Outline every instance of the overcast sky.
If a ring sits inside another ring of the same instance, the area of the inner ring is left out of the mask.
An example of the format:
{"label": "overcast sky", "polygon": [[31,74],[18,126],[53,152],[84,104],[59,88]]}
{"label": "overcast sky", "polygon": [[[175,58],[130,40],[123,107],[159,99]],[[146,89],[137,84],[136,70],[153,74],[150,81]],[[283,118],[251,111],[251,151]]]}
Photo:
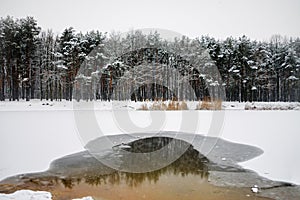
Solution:
{"label": "overcast sky", "polygon": [[8,15],[18,18],[29,16],[33,16],[44,30],[51,29],[55,32],[60,33],[64,28],[72,26],[78,31],[85,32],[91,30],[98,30],[106,32],[111,32],[112,30],[124,32],[132,29],[147,28],[159,28],[172,30],[188,36],[192,38],[202,35],[209,35],[221,39],[231,36],[238,37],[244,34],[252,39],[267,40],[274,34],[278,34],[295,37],[300,37],[300,0],[0,0],[0,16],[5,17]]}

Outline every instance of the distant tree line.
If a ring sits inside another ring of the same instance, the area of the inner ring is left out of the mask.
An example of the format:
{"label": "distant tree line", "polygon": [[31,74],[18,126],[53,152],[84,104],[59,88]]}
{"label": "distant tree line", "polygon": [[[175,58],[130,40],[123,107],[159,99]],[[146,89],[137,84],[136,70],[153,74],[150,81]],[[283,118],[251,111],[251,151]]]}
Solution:
{"label": "distant tree line", "polygon": [[[44,31],[37,25],[37,21],[31,17],[16,19],[9,16],[0,20],[0,100],[3,101],[7,99],[11,101],[22,99],[72,100],[75,96],[77,100],[84,99],[99,99],[103,100],[112,99],[121,99],[123,89],[116,95],[110,96],[112,84],[116,84],[113,78],[120,69],[126,67],[119,58],[126,53],[143,48],[155,48],[164,50],[180,56],[187,62],[187,66],[191,68],[196,67],[200,70],[193,74],[193,68],[188,72],[189,76],[201,77],[208,87],[225,87],[227,101],[300,101],[299,69],[300,65],[300,38],[286,38],[279,35],[273,35],[269,42],[253,41],[245,36],[236,39],[231,37],[224,40],[217,40],[211,37],[205,36],[193,39],[184,36],[171,41],[163,40],[156,31],[146,36],[140,31],[131,31],[125,35],[117,32],[103,33],[96,31],[85,33],[76,33],[72,27],[66,29],[59,35],[54,34],[51,30]],[[218,80],[205,72],[214,70],[212,66],[216,66],[220,73],[222,81]],[[192,87],[196,88],[195,84],[204,84],[200,81],[194,81]],[[147,86],[142,86],[137,91],[144,91]],[[174,85],[181,80],[176,76]],[[204,56],[203,52],[207,52],[210,57]],[[105,77],[107,81],[104,81],[99,77]],[[185,99],[192,99],[187,94]],[[155,83],[151,90],[159,84]]]}

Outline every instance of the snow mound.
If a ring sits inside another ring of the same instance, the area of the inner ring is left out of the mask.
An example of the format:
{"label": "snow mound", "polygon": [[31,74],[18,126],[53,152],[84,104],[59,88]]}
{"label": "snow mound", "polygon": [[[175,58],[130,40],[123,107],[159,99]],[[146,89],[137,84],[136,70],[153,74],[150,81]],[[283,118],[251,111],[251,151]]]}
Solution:
{"label": "snow mound", "polygon": [[[22,190],[20,190],[10,194],[1,194],[0,192],[0,200],[51,200],[52,198],[52,196],[50,192],[40,191]],[[88,200],[90,199],[85,199]]]}

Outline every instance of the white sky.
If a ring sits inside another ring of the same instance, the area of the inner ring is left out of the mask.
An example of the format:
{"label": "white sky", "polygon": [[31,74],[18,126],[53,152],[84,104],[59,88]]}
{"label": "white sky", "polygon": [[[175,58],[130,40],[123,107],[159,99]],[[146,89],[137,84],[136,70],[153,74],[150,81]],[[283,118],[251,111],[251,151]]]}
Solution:
{"label": "white sky", "polygon": [[300,0],[0,0],[0,16],[5,17],[8,15],[18,18],[28,16],[33,16],[44,30],[51,29],[55,32],[60,32],[64,29],[71,26],[77,31],[85,32],[91,30],[97,30],[108,32],[113,30],[124,32],[132,29],[145,28],[159,28],[172,30],[188,36],[192,38],[203,35],[209,35],[221,39],[231,36],[238,37],[244,34],[252,39],[267,40],[274,34],[280,34],[284,36],[300,37]]}

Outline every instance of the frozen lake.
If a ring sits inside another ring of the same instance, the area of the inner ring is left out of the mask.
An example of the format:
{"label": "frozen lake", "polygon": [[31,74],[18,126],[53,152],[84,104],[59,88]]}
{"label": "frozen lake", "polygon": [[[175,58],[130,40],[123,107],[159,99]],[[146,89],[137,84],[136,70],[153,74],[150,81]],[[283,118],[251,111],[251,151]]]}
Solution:
{"label": "frozen lake", "polygon": [[[78,152],[84,150],[80,136],[78,134],[73,111],[67,109],[45,110],[30,110],[22,111],[0,110],[0,123],[1,127],[0,142],[0,180],[10,176],[23,173],[42,171],[46,170],[49,166],[50,162],[65,155]],[[300,111],[255,111],[229,110],[224,112],[225,116],[222,131],[216,135],[226,140],[250,145],[258,147],[264,151],[262,155],[258,157],[240,164],[246,168],[254,170],[263,176],[275,180],[285,181],[300,184],[300,159],[298,153],[300,149],[299,143],[300,139],[300,127],[299,123],[300,115]],[[106,134],[120,133],[114,125],[113,127],[114,119],[111,111],[97,111],[96,116],[98,123]],[[197,129],[197,134],[207,134],[212,119],[213,111],[192,111],[197,113],[199,117],[199,125]],[[176,130],[183,114],[179,111],[165,111],[166,119],[163,130]],[[131,111],[130,116],[131,120],[136,123],[142,128],[147,126],[147,123],[151,123],[151,117],[148,111]]]}

